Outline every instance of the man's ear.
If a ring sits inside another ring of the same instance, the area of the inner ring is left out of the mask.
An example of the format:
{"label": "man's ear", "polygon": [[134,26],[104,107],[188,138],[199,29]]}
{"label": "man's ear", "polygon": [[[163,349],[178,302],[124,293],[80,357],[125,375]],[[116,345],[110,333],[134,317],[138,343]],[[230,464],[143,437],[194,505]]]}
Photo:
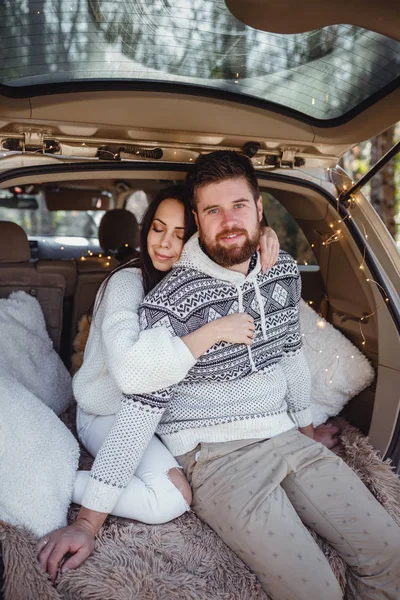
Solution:
{"label": "man's ear", "polygon": [[261,194],[258,198],[256,203],[258,215],[258,220],[261,222],[263,218],[263,208],[262,197]]}
{"label": "man's ear", "polygon": [[197,228],[199,228],[198,214],[197,213],[195,210],[192,210],[192,212],[194,216],[195,223]]}

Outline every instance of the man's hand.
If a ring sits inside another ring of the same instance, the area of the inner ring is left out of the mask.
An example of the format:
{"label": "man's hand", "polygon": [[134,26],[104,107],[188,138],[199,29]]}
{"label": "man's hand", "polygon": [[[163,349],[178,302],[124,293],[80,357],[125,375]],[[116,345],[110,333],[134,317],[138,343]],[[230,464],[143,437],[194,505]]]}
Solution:
{"label": "man's hand", "polygon": [[339,438],[341,431],[339,427],[329,422],[321,425],[315,428],[311,425],[304,427],[298,428],[300,432],[304,434],[327,447],[329,449],[331,449],[338,445],[340,441]]}
{"label": "man's hand", "polygon": [[340,441],[339,436],[341,432],[339,427],[331,423],[327,423],[318,426],[314,430],[314,440],[324,445],[329,449],[331,449],[338,445]]}

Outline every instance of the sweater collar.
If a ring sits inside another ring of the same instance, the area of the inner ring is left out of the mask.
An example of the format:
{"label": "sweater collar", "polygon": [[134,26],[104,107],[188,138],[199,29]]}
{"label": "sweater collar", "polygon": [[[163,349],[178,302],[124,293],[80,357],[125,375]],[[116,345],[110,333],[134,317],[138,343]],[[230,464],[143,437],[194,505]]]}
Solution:
{"label": "sweater collar", "polygon": [[180,259],[175,263],[174,268],[181,267],[194,269],[216,279],[236,284],[240,284],[254,279],[261,270],[259,252],[256,253],[256,260],[254,268],[249,270],[247,277],[241,273],[228,269],[217,264],[201,249],[199,239],[198,233],[195,233],[188,241],[185,245]]}

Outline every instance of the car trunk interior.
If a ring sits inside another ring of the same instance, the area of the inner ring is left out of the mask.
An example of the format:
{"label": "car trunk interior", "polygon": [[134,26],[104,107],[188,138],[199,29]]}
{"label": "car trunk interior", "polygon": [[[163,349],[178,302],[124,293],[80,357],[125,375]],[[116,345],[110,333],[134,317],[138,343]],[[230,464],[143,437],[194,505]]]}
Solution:
{"label": "car trunk interior", "polygon": [[[260,175],[259,183],[263,194],[270,195],[285,208],[303,232],[310,247],[310,254],[315,257],[311,265],[299,263],[302,279],[302,298],[338,329],[366,355],[376,369],[377,377],[373,384],[349,402],[342,414],[364,432],[369,433],[373,445],[383,453],[387,450],[396,420],[397,402],[397,391],[400,385],[400,374],[395,358],[400,352],[399,340],[389,309],[377,287],[367,279],[372,279],[367,263],[348,228],[339,218],[341,230],[340,240],[333,240],[338,217],[335,205],[327,199],[326,195],[314,185],[288,177],[269,173]],[[82,169],[79,173],[42,173],[40,179],[43,185],[51,181],[63,182],[67,185],[82,185],[115,191],[116,181],[124,180],[130,190],[143,190],[151,197],[170,182],[182,180],[185,176],[184,170],[136,170],[119,172],[116,164],[113,172],[97,172],[95,177]],[[69,366],[72,350],[71,343],[76,331],[77,321],[92,304],[99,285],[115,263],[111,263],[103,272],[97,272],[84,292],[83,308],[78,315],[74,302],[75,275],[69,279],[68,296],[64,300],[64,319],[61,345],[63,361]],[[64,261],[46,261],[45,270],[66,275]],[[2,183],[2,187],[26,184],[37,180],[37,176],[15,178]],[[115,194],[117,208],[123,208],[129,192]],[[85,270],[90,272],[90,265],[78,269],[77,280]],[[360,316],[365,316],[365,322],[360,326]]]}

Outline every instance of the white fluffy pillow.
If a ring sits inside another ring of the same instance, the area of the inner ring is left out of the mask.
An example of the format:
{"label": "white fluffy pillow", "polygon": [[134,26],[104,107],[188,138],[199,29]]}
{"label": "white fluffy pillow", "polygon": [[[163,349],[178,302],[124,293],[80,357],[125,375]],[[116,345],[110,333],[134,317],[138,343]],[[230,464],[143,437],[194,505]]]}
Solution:
{"label": "white fluffy pillow", "polygon": [[66,525],[66,517],[72,494],[79,456],[79,446],[72,434],[54,412],[15,379],[0,373],[0,409],[1,413],[0,428],[0,519],[9,523],[27,528],[39,537],[55,529]]}
{"label": "white fluffy pillow", "polygon": [[36,535],[40,536],[66,524],[66,516],[72,493],[79,456],[79,446],[72,434],[57,416],[69,406],[72,398],[71,377],[56,352],[46,330],[44,318],[40,305],[36,299],[22,291],[11,294],[9,298],[0,300],[0,505],[0,520],[28,528]]}
{"label": "white fluffy pillow", "polygon": [[58,415],[65,411],[72,402],[73,398],[71,377],[55,350],[47,332],[43,313],[39,302],[33,297],[22,291],[11,293],[8,299],[0,299],[0,375],[5,374],[17,381],[50,408]]}
{"label": "white fluffy pillow", "polygon": [[374,370],[367,358],[340,332],[316,313],[307,303],[302,300],[300,306],[300,321],[305,355],[311,374],[312,383],[311,408],[314,426],[324,423],[328,418],[337,415],[349,400],[371,384],[374,377]]}

